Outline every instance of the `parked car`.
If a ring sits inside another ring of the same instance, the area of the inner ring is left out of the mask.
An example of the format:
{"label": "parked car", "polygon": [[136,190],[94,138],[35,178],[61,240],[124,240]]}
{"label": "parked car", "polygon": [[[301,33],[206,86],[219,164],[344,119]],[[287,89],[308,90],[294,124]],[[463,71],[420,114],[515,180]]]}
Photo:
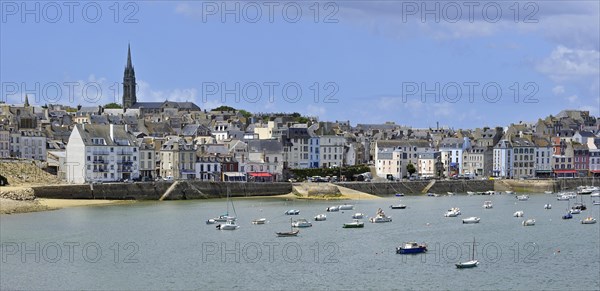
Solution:
{"label": "parked car", "polygon": [[165,181],[173,181],[174,180],[173,176],[167,176],[162,179]]}

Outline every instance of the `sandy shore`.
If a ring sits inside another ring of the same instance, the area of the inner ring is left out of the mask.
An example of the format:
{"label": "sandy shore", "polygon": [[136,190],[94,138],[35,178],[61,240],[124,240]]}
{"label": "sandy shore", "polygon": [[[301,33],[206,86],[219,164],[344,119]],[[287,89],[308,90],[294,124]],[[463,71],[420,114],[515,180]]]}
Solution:
{"label": "sandy shore", "polygon": [[63,208],[89,206],[96,206],[111,205],[127,203],[135,203],[135,201],[127,200],[97,200],[75,199],[44,199],[44,198],[26,201],[6,199],[0,198],[0,214],[11,214],[44,211],[55,210]]}

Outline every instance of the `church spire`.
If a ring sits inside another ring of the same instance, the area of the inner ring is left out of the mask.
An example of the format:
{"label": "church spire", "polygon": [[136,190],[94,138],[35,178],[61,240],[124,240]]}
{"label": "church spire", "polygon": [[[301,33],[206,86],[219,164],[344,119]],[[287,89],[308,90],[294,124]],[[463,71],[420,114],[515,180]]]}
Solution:
{"label": "church spire", "polygon": [[24,107],[29,107],[30,105],[28,99],[28,95],[26,94],[24,103]]}
{"label": "church spire", "polygon": [[123,108],[126,109],[130,108],[137,103],[136,91],[136,87],[135,72],[132,64],[131,57],[131,53],[130,46],[128,43],[127,65],[124,71],[123,86],[123,95],[122,100]]}
{"label": "church spire", "polygon": [[128,44],[128,51],[127,64],[127,68],[132,68],[131,53],[130,48],[130,44]]}

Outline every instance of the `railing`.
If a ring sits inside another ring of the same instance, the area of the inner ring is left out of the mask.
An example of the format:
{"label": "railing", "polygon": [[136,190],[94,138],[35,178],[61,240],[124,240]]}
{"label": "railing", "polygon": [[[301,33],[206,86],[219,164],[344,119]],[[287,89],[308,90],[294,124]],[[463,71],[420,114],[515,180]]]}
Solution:
{"label": "railing", "polygon": [[101,168],[99,169],[93,169],[93,172],[105,172],[108,170]]}
{"label": "railing", "polygon": [[117,155],[133,155],[133,152],[131,151],[132,152],[126,151],[117,151]]}
{"label": "railing", "polygon": [[102,152],[95,151],[97,152],[92,152],[92,155],[98,155],[105,156],[110,154],[108,152],[100,151]]}
{"label": "railing", "polygon": [[133,163],[133,161],[126,161],[120,160],[122,161],[117,161],[117,164],[132,165]]}
{"label": "railing", "polygon": [[93,160],[93,164],[108,164],[108,161],[102,160]]}
{"label": "railing", "polygon": [[121,167],[117,169],[117,172],[122,172],[120,173],[127,172],[132,172],[132,167]]}

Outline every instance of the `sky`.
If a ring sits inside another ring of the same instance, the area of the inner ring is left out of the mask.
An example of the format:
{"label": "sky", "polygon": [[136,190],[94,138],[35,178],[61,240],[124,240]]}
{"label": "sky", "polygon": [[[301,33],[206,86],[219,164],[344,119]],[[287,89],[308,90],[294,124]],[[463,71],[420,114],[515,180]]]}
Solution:
{"label": "sky", "polygon": [[425,1],[378,1],[298,2],[206,1],[70,2],[0,1],[0,101],[13,104],[23,103],[26,93],[34,106],[52,103],[88,106],[121,103],[123,73],[130,44],[138,86],[137,101],[193,101],[205,110],[225,105],[254,112],[296,112],[330,121],[349,120],[351,124],[392,122],[418,127],[446,126],[456,128],[471,128],[533,121],[566,109],[588,110],[595,116],[600,116],[600,5],[598,1]]}

